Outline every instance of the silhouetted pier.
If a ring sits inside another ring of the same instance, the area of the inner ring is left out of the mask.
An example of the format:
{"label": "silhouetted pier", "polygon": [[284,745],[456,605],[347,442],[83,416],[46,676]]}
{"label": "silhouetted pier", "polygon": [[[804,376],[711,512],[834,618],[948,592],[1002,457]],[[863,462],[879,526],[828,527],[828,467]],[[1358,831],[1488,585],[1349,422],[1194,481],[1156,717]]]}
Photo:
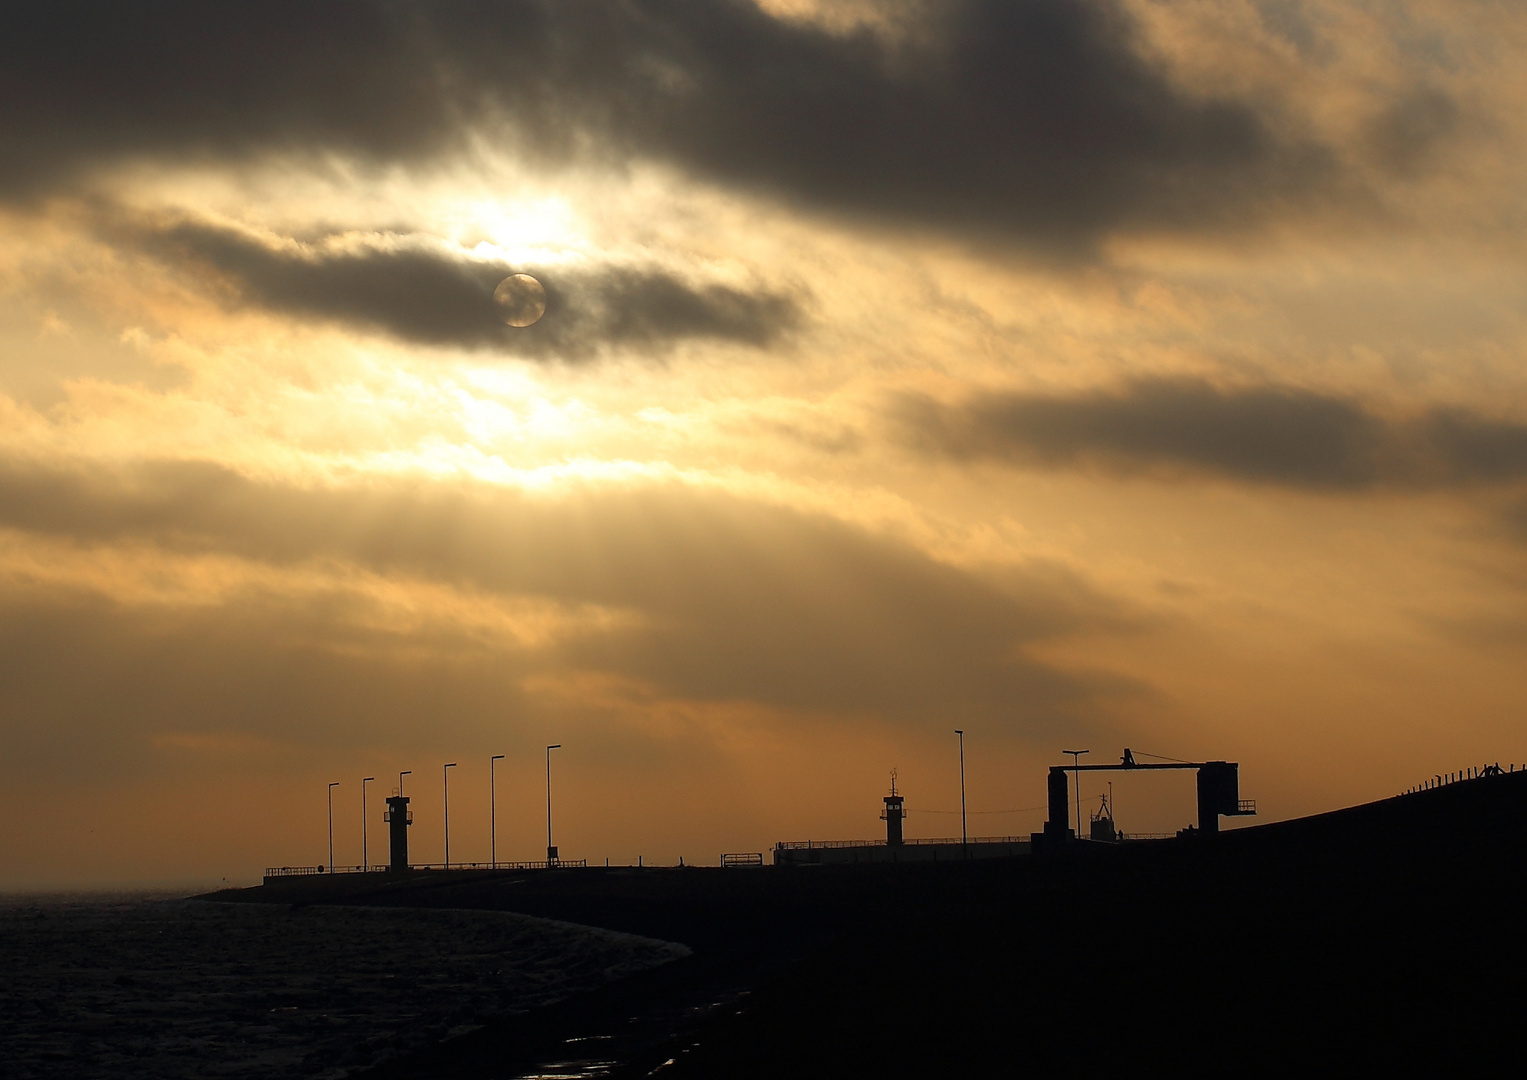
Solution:
{"label": "silhouetted pier", "polygon": [[1026,836],[906,839],[896,844],[883,840],[803,841],[777,843],[772,851],[775,866],[797,866],[835,863],[908,862],[945,862],[969,859],[1017,857],[1030,852],[1030,838]]}
{"label": "silhouetted pier", "polygon": [[[685,943],[696,955],[582,1001],[503,1020],[379,1072],[373,1080],[507,1074],[558,1058],[569,1041],[632,1031],[619,1075],[646,1075],[666,1061],[675,1080],[872,1075],[1009,1075],[1017,1064],[1036,1073],[1139,1070],[1217,1074],[1232,1066],[1255,1072],[1451,1073],[1459,1062],[1494,1053],[1518,1026],[1514,973],[1527,967],[1517,876],[1527,849],[1527,771],[1483,766],[1438,774],[1438,783],[1382,800],[1307,817],[1153,843],[1067,842],[1041,857],[821,864],[809,871],[512,864],[390,873],[287,873],[261,887],[220,894],[230,900],[509,910]],[[810,840],[775,850],[803,852],[961,847],[955,839],[923,844]],[[682,1030],[669,1027],[679,1015],[707,1017]],[[1096,1012],[1100,978],[1106,987],[1106,1014]]]}
{"label": "silhouetted pier", "polygon": [[[485,862],[419,863],[408,864],[403,872],[448,871],[453,873],[461,871],[493,872],[575,867],[587,867],[586,860],[534,860],[496,863]],[[274,880],[289,878],[360,874],[375,875],[394,875],[399,872],[390,865],[350,866],[329,867],[318,865],[314,866],[295,866],[269,867],[264,870],[264,880],[268,883]]]}

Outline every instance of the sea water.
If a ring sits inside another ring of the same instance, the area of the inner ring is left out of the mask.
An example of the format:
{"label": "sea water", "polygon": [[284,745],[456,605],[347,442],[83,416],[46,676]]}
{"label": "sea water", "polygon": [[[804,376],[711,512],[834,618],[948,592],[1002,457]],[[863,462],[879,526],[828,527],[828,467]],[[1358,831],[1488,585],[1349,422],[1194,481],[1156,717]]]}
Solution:
{"label": "sea water", "polygon": [[681,945],[499,912],[217,903],[136,895],[0,896],[0,1074],[8,1080],[74,1078],[340,1078],[402,1052],[472,1030],[492,1017],[545,1004],[685,954]]}

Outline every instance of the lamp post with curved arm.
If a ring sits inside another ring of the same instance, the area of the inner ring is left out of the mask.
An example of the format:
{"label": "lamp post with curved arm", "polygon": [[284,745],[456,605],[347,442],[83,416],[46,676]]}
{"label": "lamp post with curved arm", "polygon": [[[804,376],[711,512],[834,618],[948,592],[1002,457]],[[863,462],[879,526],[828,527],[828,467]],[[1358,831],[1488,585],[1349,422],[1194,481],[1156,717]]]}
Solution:
{"label": "lamp post with curved arm", "polygon": [[457,763],[446,763],[443,768],[444,794],[444,857],[445,869],[450,869],[449,848],[449,799],[448,772],[449,768],[456,767]]}
{"label": "lamp post with curved arm", "polygon": [[1082,824],[1080,810],[1079,773],[1079,757],[1090,752],[1089,748],[1079,750],[1063,750],[1062,753],[1072,755],[1074,759],[1073,784],[1075,788],[1076,806],[1076,836],[1079,838],[1083,836]]}
{"label": "lamp post with curved arm", "polygon": [[966,804],[965,763],[963,748],[963,729],[955,729],[955,733],[959,736],[959,748],[962,826],[962,857],[968,858],[968,834]]}
{"label": "lamp post with curved arm", "polygon": [[501,754],[490,757],[490,863],[493,869],[496,869],[496,792],[495,769],[496,761],[502,759],[506,756]]}
{"label": "lamp post with curved arm", "polygon": [[551,744],[546,747],[546,777],[547,799],[547,863],[554,863],[558,860],[557,849],[553,843],[550,759],[550,750],[561,748],[561,744]]}
{"label": "lamp post with curved arm", "polygon": [[374,781],[375,777],[364,777],[362,781],[363,809],[362,823],[363,827],[363,872],[369,870],[369,856],[367,840],[366,788],[366,784]]}
{"label": "lamp post with curved arm", "polygon": [[333,787],[339,786],[339,782],[329,782],[327,790],[328,816],[328,871],[332,874],[334,870],[333,847],[333,825],[332,792]]}

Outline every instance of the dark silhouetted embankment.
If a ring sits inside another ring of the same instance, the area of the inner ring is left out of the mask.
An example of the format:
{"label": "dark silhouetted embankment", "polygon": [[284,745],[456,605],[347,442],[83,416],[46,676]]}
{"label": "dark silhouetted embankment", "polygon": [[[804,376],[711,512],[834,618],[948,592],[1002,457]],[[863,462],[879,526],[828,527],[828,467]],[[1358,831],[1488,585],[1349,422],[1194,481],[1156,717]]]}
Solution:
{"label": "dark silhouetted embankment", "polygon": [[237,894],[240,899],[495,908],[563,919],[685,942],[694,956],[564,1004],[506,1021],[376,1070],[376,1077],[508,1077],[567,1053],[568,1039],[606,1038],[619,1075],[643,1075],[673,1058],[659,1075],[682,1078],[1012,1075],[1113,1068],[1142,1072],[1390,1071],[1457,1067],[1504,1053],[1513,1056],[1524,987],[1521,870],[1527,847],[1527,773],[1472,780],[1337,812],[1207,837],[1118,845],[1082,843],[1050,856],[958,864],[830,866],[789,869],[597,869],[469,876],[427,875],[347,893],[266,887]]}

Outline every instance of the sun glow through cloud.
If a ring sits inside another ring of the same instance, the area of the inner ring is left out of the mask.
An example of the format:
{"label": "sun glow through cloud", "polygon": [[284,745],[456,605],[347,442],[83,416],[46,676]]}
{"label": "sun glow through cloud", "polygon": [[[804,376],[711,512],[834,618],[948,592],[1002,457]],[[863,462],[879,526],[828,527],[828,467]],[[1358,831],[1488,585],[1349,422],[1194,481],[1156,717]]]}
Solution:
{"label": "sun glow through cloud", "polygon": [[[1506,759],[1527,677],[1527,269],[1516,208],[1527,167],[1520,57],[1527,18],[1508,5],[1160,3],[1155,0],[834,4],[560,5],[520,25],[456,4],[405,6],[430,33],[403,36],[385,18],[340,30],[316,17],[276,70],[257,43],[269,15],[239,3],[209,13],[203,52],[169,47],[186,28],[67,23],[69,5],[36,7],[35,38],[0,43],[31,108],[0,106],[0,387],[0,632],[13,656],[0,679],[0,747],[8,838],[107,776],[124,807],[185,787],[183,817],[199,813],[187,760],[210,759],[294,806],[334,776],[508,753],[499,766],[528,784],[546,742],[567,744],[570,850],[759,850],[785,836],[862,834],[893,763],[925,805],[955,797],[946,728],[969,731],[988,804],[1029,806],[1059,745],[1146,746],[1182,757],[1237,757],[1267,813],[1284,817],[1394,792],[1456,755]],[[201,874],[169,847],[121,851],[62,827],[32,836],[0,885]],[[219,875],[307,859],[320,821],[309,814],[280,848],[251,825],[231,826]],[[544,285],[545,315],[527,326],[504,325],[493,290],[513,273]],[[1176,828],[1177,804],[1140,797],[1138,830]],[[1308,760],[1314,739],[1360,773]],[[533,851],[536,831],[520,820],[503,842]]]}

